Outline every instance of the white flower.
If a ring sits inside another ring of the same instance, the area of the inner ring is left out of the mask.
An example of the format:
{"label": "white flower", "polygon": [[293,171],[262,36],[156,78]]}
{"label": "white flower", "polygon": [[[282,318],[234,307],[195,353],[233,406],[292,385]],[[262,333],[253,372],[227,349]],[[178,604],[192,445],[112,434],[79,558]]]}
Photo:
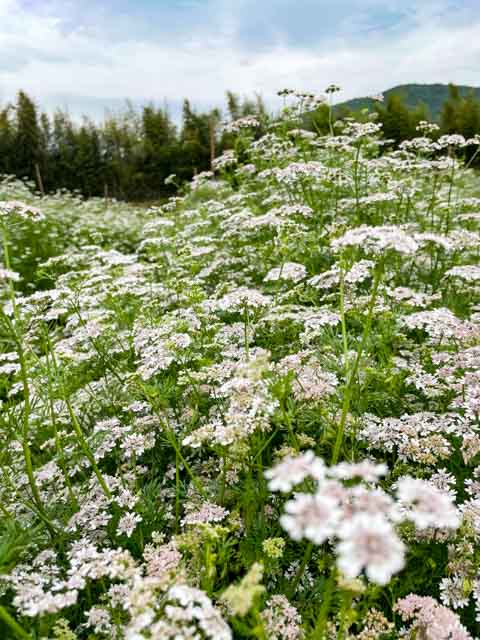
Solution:
{"label": "white flower", "polygon": [[280,491],[285,493],[291,491],[294,486],[301,483],[307,476],[312,476],[319,480],[325,476],[325,466],[322,460],[315,457],[313,451],[308,451],[300,455],[293,457],[287,457],[272,468],[265,472],[265,477],[270,480],[268,486],[271,491]]}
{"label": "white flower", "polygon": [[205,502],[199,510],[193,511],[187,514],[184,519],[180,520],[182,525],[194,525],[213,522],[220,522],[230,513],[222,507],[208,502]]}
{"label": "white flower", "polygon": [[341,513],[337,501],[330,497],[320,494],[305,494],[301,493],[296,495],[294,499],[289,501],[285,505],[285,513],[280,518],[280,524],[287,531],[291,538],[298,541],[305,538],[317,544],[321,544],[328,538],[334,534],[338,525]]}
{"label": "white flower", "polygon": [[443,604],[451,607],[455,609],[468,606],[469,600],[468,591],[465,595],[464,586],[464,578],[461,576],[455,576],[452,578],[443,578],[440,583],[440,598]]}
{"label": "white flower", "polygon": [[96,633],[108,633],[112,631],[111,619],[108,611],[107,610],[97,606],[94,606],[84,614],[87,616],[87,621],[85,625],[93,628]]}
{"label": "white flower", "polygon": [[396,226],[385,226],[371,227],[364,225],[356,228],[350,229],[342,236],[333,240],[331,246],[334,251],[341,251],[344,247],[355,246],[362,247],[366,252],[370,252],[374,254],[382,254],[387,250],[394,250],[400,253],[409,255],[414,253],[418,250],[418,245],[416,241],[402,229]]}
{"label": "white flower", "polygon": [[121,517],[118,524],[117,529],[117,534],[119,535],[124,534],[128,537],[130,537],[135,529],[137,524],[142,521],[141,516],[135,513],[128,512]]}
{"label": "white flower", "polygon": [[225,295],[216,302],[216,308],[222,311],[240,311],[246,307],[254,310],[260,308],[269,306],[271,302],[270,298],[264,295],[259,291],[245,287],[238,287]]}
{"label": "white flower", "polygon": [[466,265],[454,267],[448,270],[445,275],[447,276],[460,278],[466,281],[471,281],[471,282],[480,280],[480,266],[474,265]]}
{"label": "white flower", "polygon": [[393,575],[403,568],[405,547],[396,534],[391,524],[381,515],[359,513],[341,525],[339,532],[341,540],[337,547],[337,565],[346,577],[353,578],[357,576],[364,570],[368,578],[375,583],[383,585],[388,583]]}
{"label": "white flower", "polygon": [[0,281],[7,280],[11,280],[17,282],[22,279],[19,273],[8,269],[0,268]]}
{"label": "white flower", "polygon": [[362,282],[367,279],[371,275],[371,271],[374,266],[374,262],[367,260],[361,260],[354,263],[350,269],[346,272],[344,277],[345,283],[350,284],[357,284]]}
{"label": "white flower", "polygon": [[0,219],[5,218],[10,218],[15,215],[22,218],[34,221],[40,221],[45,218],[44,214],[36,208],[28,204],[17,201],[4,201],[0,203]]}
{"label": "white flower", "polygon": [[380,477],[388,474],[388,467],[385,463],[378,464],[366,459],[356,463],[341,462],[339,463],[329,471],[329,475],[336,478],[344,480],[349,479],[358,478],[362,479],[366,482],[377,482]]}
{"label": "white flower", "polygon": [[307,271],[304,265],[292,262],[286,262],[280,267],[276,267],[270,270],[264,279],[265,282],[282,280],[296,283],[304,279],[307,275]]}
{"label": "white flower", "polygon": [[397,496],[404,510],[404,517],[413,521],[418,529],[424,529],[429,527],[457,529],[461,521],[459,512],[453,503],[451,496],[424,480],[405,476],[397,481]]}

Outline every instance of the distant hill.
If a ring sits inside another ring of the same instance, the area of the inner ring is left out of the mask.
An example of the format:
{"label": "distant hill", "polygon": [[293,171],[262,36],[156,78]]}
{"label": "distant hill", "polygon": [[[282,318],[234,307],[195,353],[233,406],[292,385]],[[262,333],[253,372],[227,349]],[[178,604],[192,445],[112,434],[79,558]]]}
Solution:
{"label": "distant hill", "polygon": [[[443,104],[448,99],[448,85],[444,84],[407,84],[394,87],[382,93],[386,101],[390,95],[401,95],[406,105],[410,108],[414,108],[422,103],[425,104],[433,120],[438,120],[440,115]],[[365,97],[350,100],[336,105],[336,108],[345,106],[354,111],[367,107],[371,109],[375,103],[371,98]],[[477,98],[480,98],[480,88],[459,85],[458,88],[461,95],[466,95],[473,90]]]}

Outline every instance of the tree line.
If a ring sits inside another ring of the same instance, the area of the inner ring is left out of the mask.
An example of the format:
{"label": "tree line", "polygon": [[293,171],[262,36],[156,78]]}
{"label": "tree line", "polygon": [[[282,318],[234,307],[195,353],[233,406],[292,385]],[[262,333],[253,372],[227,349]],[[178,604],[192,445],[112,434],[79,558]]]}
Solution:
{"label": "tree line", "polygon": [[[25,91],[19,91],[15,101],[0,109],[0,173],[34,181],[40,191],[47,193],[61,189],[76,190],[85,196],[104,196],[130,200],[145,200],[154,199],[171,194],[175,187],[164,182],[169,175],[176,174],[178,184],[190,178],[196,173],[210,168],[212,158],[232,146],[232,134],[222,130],[220,109],[215,109],[202,113],[195,111],[188,100],[184,100],[181,127],[176,127],[166,108],[149,105],[136,109],[129,105],[119,114],[108,114],[101,124],[84,117],[80,123],[74,121],[66,111],[58,110],[51,117],[40,111],[30,96]],[[228,119],[233,120],[249,115],[265,117],[265,107],[260,97],[252,100],[227,92]]]}
{"label": "tree line", "polygon": [[[62,188],[79,192],[85,196],[103,196],[129,200],[152,200],[172,194],[176,187],[163,181],[170,175],[177,174],[176,184],[189,179],[196,173],[210,168],[212,158],[234,145],[234,135],[221,127],[222,117],[232,121],[252,114],[262,122],[268,122],[265,106],[259,95],[254,99],[242,98],[231,92],[227,92],[227,112],[224,116],[217,108],[204,112],[195,111],[188,100],[184,100],[181,125],[177,127],[172,121],[167,109],[149,104],[137,110],[130,105],[119,114],[109,114],[101,124],[84,117],[80,123],[73,120],[66,111],[58,110],[51,116],[41,112],[27,92],[19,91],[15,101],[0,109],[0,174],[8,174],[34,181],[40,191],[47,193]],[[383,124],[384,135],[394,146],[417,135],[416,128],[421,120],[430,120],[427,105],[421,104],[413,109],[407,107],[401,95],[390,95],[384,104],[375,103],[376,119]],[[456,86],[450,84],[448,97],[441,112],[439,134],[459,133],[469,139],[480,132],[480,102],[473,93],[462,96]],[[322,105],[304,118],[303,127],[327,134],[332,122],[328,105]],[[349,117],[360,119],[368,117],[365,111],[352,112],[343,106],[334,110],[334,119]]]}
{"label": "tree line", "polygon": [[[377,115],[377,121],[382,124],[384,138],[392,141],[392,146],[398,146],[402,141],[414,138],[419,135],[417,128],[421,121],[432,121],[427,104],[420,103],[414,108],[409,108],[405,103],[401,94],[390,94],[384,104],[376,102],[374,109]],[[472,90],[464,96],[455,84],[449,84],[448,98],[443,104],[440,114],[438,136],[446,134],[462,134],[467,140],[480,133],[480,101]],[[340,108],[336,117],[352,116],[357,118],[361,116],[360,112],[354,113]]]}

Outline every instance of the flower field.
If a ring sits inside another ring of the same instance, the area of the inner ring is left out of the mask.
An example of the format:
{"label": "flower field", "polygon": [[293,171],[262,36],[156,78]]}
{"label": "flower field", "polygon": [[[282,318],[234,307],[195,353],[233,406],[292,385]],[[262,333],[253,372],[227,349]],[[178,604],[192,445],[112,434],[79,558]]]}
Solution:
{"label": "flower field", "polygon": [[434,125],[422,123],[416,138],[389,152],[376,123],[346,121],[325,137],[300,128],[300,116],[314,98],[300,94],[259,139],[253,116],[233,123],[237,145],[163,206],[144,208],[64,193],[39,198],[25,184],[8,178],[0,183],[0,222],[3,243],[0,378],[2,400],[0,466],[0,637],[35,640],[220,640],[256,638],[260,640],[468,640],[480,636],[480,179],[462,160],[462,149],[480,143],[457,135],[437,137]]}

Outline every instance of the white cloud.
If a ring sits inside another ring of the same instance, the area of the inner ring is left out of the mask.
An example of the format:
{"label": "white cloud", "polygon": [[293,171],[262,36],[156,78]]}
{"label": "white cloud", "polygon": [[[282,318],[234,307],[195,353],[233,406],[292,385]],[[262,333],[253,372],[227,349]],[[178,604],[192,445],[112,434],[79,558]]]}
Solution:
{"label": "white cloud", "polygon": [[[201,105],[221,102],[227,88],[246,94],[259,92],[273,105],[276,90],[288,86],[320,91],[332,81],[345,88],[344,98],[372,93],[405,82],[453,82],[477,85],[480,56],[480,20],[466,5],[451,15],[451,2],[421,2],[406,4],[393,0],[383,4],[383,10],[396,11],[403,7],[407,22],[391,25],[379,30],[364,11],[349,13],[348,30],[323,34],[315,45],[302,46],[301,42],[292,43],[285,35],[286,25],[279,25],[275,39],[267,48],[249,44],[237,36],[241,26],[241,8],[253,10],[251,2],[239,2],[236,11],[225,11],[229,4],[214,1],[225,10],[217,12],[217,23],[210,33],[204,23],[196,30],[189,24],[182,39],[168,38],[164,26],[159,37],[139,31],[137,36],[133,22],[128,38],[112,37],[101,22],[66,26],[65,17],[51,11],[40,11],[21,4],[19,0],[0,0],[0,98],[11,98],[20,87],[34,96],[41,105],[50,105],[59,99],[73,110],[86,109],[89,100],[97,116],[99,104],[109,105],[127,97],[139,102],[149,100],[176,102],[186,96]],[[370,7],[379,8],[378,0],[370,0]]]}

